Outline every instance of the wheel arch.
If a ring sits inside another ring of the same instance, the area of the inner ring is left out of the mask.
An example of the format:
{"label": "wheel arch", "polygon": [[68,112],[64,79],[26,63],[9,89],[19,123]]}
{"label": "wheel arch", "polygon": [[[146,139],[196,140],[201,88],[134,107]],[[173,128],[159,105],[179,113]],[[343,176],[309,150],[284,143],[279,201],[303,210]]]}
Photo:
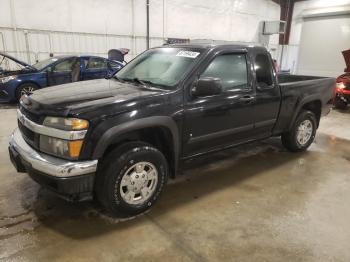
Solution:
{"label": "wheel arch", "polygon": [[168,161],[172,177],[174,177],[176,173],[178,165],[180,148],[179,133],[178,128],[175,122],[172,118],[165,116],[156,116],[154,117],[149,117],[135,120],[115,126],[104,132],[97,143],[93,153],[93,158],[96,159],[103,158],[108,152],[126,142],[137,141],[146,142],[154,146],[164,154]]}
{"label": "wheel arch", "polygon": [[42,88],[41,87],[37,82],[31,80],[27,80],[23,82],[22,82],[17,85],[16,89],[20,87],[21,86],[25,85],[26,84],[32,84],[38,87],[38,88]]}
{"label": "wheel arch", "polygon": [[317,123],[317,128],[319,125],[320,120],[321,116],[322,108],[322,103],[321,99],[317,96],[311,96],[301,101],[298,106],[293,116],[289,126],[289,130],[291,129],[297,117],[301,111],[302,110],[308,110],[314,113],[316,117]]}
{"label": "wheel arch", "polygon": [[18,83],[15,89],[15,93],[17,93],[17,90],[22,86],[26,84],[31,84],[36,86],[37,88],[38,86],[38,89],[42,88],[39,84],[34,81],[30,80],[26,80],[26,81]]}

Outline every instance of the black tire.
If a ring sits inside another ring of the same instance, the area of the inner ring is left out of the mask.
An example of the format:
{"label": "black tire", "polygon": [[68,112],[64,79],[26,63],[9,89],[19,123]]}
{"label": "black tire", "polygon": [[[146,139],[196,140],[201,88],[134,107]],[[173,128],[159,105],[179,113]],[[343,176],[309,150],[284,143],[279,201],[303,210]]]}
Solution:
{"label": "black tire", "polygon": [[[168,175],[168,164],[164,156],[160,151],[148,144],[140,142],[130,142],[119,147],[109,153],[102,162],[98,169],[96,179],[96,193],[97,199],[102,205],[112,216],[122,218],[131,217],[142,213],[149,209],[156,201],[159,197],[161,192],[167,181]],[[122,196],[121,190],[125,190],[121,186],[122,180],[124,176],[132,177],[127,175],[127,171],[141,161],[152,164],[155,168],[158,174],[157,182],[155,182],[153,191],[145,202],[134,204],[128,203]]]}
{"label": "black tire", "polygon": [[38,89],[39,87],[36,85],[32,83],[24,83],[22,84],[21,85],[17,87],[15,95],[16,96],[16,100],[19,101],[21,97],[24,93],[28,93],[28,92],[24,90],[31,90],[31,92],[32,92]]}
{"label": "black tire", "polygon": [[[283,144],[285,148],[292,152],[299,152],[304,151],[311,145],[314,140],[316,132],[317,126],[317,122],[315,114],[310,111],[304,110],[299,113],[290,131],[282,134],[281,139]],[[304,143],[299,142],[297,137],[298,133],[298,129],[299,127],[305,120],[309,120],[311,122],[312,126],[312,130],[310,138]]]}
{"label": "black tire", "polygon": [[344,101],[339,98],[336,98],[335,101],[334,105],[336,109],[345,110],[347,107],[347,102]]}

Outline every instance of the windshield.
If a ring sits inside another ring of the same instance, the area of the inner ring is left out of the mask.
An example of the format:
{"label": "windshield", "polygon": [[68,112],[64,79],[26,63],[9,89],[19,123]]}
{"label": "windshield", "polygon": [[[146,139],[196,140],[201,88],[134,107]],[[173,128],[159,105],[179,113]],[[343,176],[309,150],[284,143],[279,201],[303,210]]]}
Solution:
{"label": "windshield", "polygon": [[56,62],[59,59],[52,57],[54,58],[50,58],[39,62],[33,65],[32,65],[35,69],[40,70],[44,69],[44,68],[52,63]]}
{"label": "windshield", "polygon": [[130,80],[130,81],[134,80],[142,81],[160,86],[171,87],[176,85],[181,79],[187,70],[193,67],[195,61],[197,60],[201,53],[202,49],[190,49],[167,47],[162,47],[148,50],[137,57],[128,64],[116,74],[117,78],[125,81]]}

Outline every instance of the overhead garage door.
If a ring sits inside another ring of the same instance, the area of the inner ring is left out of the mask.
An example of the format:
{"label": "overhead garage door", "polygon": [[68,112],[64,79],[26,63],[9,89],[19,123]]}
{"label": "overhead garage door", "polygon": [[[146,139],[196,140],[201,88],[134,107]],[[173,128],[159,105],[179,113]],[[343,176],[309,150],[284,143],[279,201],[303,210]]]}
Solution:
{"label": "overhead garage door", "polygon": [[342,50],[350,49],[350,15],[345,15],[343,16],[320,17],[314,18],[304,18],[304,19],[300,44],[297,72],[299,74],[325,76],[337,76],[344,72],[345,63],[341,53]]}

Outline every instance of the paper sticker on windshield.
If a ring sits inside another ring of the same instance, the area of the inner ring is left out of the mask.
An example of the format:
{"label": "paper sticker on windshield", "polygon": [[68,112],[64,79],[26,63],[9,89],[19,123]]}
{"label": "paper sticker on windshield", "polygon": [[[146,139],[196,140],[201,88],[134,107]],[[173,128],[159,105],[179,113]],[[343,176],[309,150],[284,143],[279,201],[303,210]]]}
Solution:
{"label": "paper sticker on windshield", "polygon": [[200,54],[199,52],[185,51],[179,51],[176,56],[186,57],[191,58],[195,58]]}

